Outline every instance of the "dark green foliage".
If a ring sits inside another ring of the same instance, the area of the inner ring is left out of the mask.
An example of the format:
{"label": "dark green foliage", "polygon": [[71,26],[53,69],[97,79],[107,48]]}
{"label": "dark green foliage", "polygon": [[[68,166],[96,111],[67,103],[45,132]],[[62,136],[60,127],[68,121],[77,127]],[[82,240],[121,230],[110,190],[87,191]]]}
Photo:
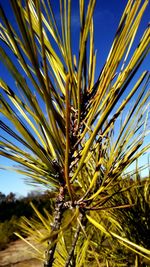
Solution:
{"label": "dark green foliage", "polygon": [[34,204],[42,214],[43,210],[43,207],[50,209],[50,205],[49,196],[46,192],[45,194],[30,194],[26,197],[20,198],[21,199],[16,199],[15,197],[11,200],[9,200],[9,196],[10,194],[4,197],[3,200],[0,197],[0,221],[3,222],[7,220],[10,220],[14,215],[17,217],[25,216],[28,218],[32,216],[33,216],[34,213],[32,207],[30,206],[30,202],[33,202]]}
{"label": "dark green foliage", "polygon": [[50,196],[48,193],[41,194],[29,193],[27,197],[23,197],[19,199],[17,199],[13,193],[11,193],[7,195],[5,195],[0,192],[0,250],[6,248],[9,242],[10,242],[15,240],[19,238],[13,233],[16,232],[20,232],[20,228],[18,224],[22,216],[26,216],[28,219],[34,216],[34,211],[31,206],[29,202],[33,202],[40,212],[43,213],[43,208],[48,208],[46,209],[51,210],[53,204],[52,203],[52,199],[51,201],[49,200]]}
{"label": "dark green foliage", "polygon": [[6,221],[0,223],[0,250],[2,250],[6,248],[11,241],[15,241],[17,238],[14,234],[15,231],[19,231],[20,232],[19,226],[18,225],[19,219],[14,214],[10,220],[6,220]]}
{"label": "dark green foliage", "polygon": [[120,192],[119,194],[115,195],[113,199],[111,199],[111,204],[115,206],[119,203],[121,205],[125,205],[130,202],[131,206],[131,207],[124,209],[115,209],[111,212],[112,216],[116,218],[116,219],[120,224],[124,230],[126,237],[133,242],[142,246],[148,249],[150,249],[150,215],[149,217],[150,211],[150,209],[149,190],[146,194],[146,186],[149,185],[149,179],[140,179],[136,182],[132,180],[128,179],[126,181],[122,181],[116,186],[115,191],[120,190],[124,185],[125,183],[129,187],[127,191]]}

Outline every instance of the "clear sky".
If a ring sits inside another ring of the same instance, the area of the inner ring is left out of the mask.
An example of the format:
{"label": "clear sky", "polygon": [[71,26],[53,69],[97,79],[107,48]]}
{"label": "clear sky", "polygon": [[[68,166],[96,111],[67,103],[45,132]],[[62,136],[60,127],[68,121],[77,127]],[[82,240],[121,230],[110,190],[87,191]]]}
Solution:
{"label": "clear sky", "polygon": [[[97,59],[96,74],[98,75],[104,63],[110,48],[122,13],[127,2],[128,1],[122,0],[97,0],[94,16],[95,30],[95,47],[97,50]],[[0,170],[0,191],[7,194],[11,191],[16,193],[20,195],[24,195],[31,190],[37,189],[25,184],[23,178],[18,174],[11,172],[13,171]],[[73,51],[76,55],[78,52],[78,38],[77,38],[79,30],[79,21],[78,4],[78,0],[72,0],[72,37]],[[149,21],[150,15],[150,7],[148,7],[142,20],[141,25],[138,31],[133,48],[134,49],[138,43],[143,32],[147,26]],[[5,10],[7,15],[13,24],[14,26],[15,23],[10,6],[10,0],[0,0],[1,4]],[[12,79],[10,75],[2,63],[0,61],[0,76],[5,80],[12,85]],[[52,0],[51,2],[54,8],[56,18],[59,22],[59,0]],[[0,165],[12,166],[14,163],[7,159],[0,157]],[[142,66],[140,71],[147,69],[149,69],[150,65],[149,63],[150,59],[148,56]],[[150,141],[147,137],[146,142]],[[3,119],[1,114],[0,119]],[[138,77],[139,73],[135,76]],[[146,159],[144,158],[142,162]],[[0,132],[1,135],[1,129]]]}

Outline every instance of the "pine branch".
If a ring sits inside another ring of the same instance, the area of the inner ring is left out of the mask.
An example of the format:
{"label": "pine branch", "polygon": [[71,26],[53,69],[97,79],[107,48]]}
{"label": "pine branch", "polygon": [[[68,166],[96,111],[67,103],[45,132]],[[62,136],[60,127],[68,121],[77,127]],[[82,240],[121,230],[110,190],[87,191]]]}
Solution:
{"label": "pine branch", "polygon": [[72,259],[76,244],[77,243],[80,231],[81,223],[83,216],[81,213],[80,218],[80,224],[79,222],[76,230],[76,231],[74,235],[74,237],[71,248],[69,252],[69,254],[66,262],[64,267],[69,267],[70,263]]}
{"label": "pine branch", "polygon": [[51,225],[52,229],[51,236],[52,236],[48,242],[48,246],[46,251],[45,252],[45,258],[44,267],[52,267],[52,265],[54,261],[54,255],[57,243],[56,241],[58,236],[58,231],[54,236],[54,232],[59,230],[63,213],[64,211],[64,188],[62,185],[60,188],[60,191],[56,201],[55,208],[54,222],[52,226]]}

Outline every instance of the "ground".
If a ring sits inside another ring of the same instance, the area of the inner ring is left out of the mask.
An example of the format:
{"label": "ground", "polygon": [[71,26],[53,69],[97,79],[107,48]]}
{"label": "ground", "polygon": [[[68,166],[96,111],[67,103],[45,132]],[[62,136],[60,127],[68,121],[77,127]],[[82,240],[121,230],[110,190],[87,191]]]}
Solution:
{"label": "ground", "polygon": [[30,250],[28,245],[24,242],[22,240],[18,240],[9,244],[8,248],[2,251],[0,251],[0,267],[28,267],[26,266],[35,267],[42,267],[42,263],[38,260],[35,259]]}

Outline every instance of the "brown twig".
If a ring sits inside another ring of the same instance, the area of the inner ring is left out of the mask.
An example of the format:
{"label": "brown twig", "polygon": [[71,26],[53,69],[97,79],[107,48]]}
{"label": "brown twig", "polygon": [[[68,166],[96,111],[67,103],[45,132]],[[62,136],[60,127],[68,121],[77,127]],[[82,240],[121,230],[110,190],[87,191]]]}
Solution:
{"label": "brown twig", "polygon": [[[54,232],[59,230],[63,213],[64,211],[64,188],[62,185],[60,188],[60,191],[56,201],[55,209],[55,213],[54,220],[52,227],[52,231],[51,234],[54,233]],[[55,242],[58,236],[58,232],[55,234],[57,235],[52,235],[52,236],[48,242],[48,246],[46,251],[45,254],[45,258],[44,267],[52,267],[52,266],[54,259],[54,255],[57,243]]]}
{"label": "brown twig", "polygon": [[74,235],[74,237],[71,248],[69,252],[69,254],[65,264],[64,267],[69,267],[71,261],[73,257],[73,255],[77,241],[78,241],[79,234],[80,232],[81,224],[80,224],[82,220],[83,216],[84,215],[80,214],[80,223],[78,223],[76,231]]}

